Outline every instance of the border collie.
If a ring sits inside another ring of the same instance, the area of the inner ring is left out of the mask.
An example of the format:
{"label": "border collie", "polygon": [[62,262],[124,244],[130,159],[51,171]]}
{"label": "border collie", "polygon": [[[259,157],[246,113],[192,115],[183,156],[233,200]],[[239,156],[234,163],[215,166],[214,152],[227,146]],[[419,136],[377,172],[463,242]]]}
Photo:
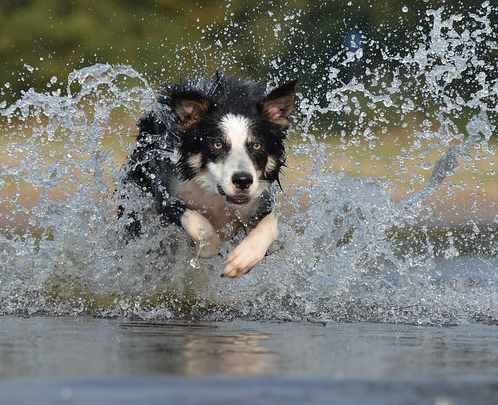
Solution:
{"label": "border collie", "polygon": [[[265,84],[217,74],[211,79],[194,81],[164,87],[158,98],[158,108],[139,119],[138,126],[140,131],[135,148],[127,162],[124,183],[136,184],[146,195],[152,197],[157,213],[165,224],[175,224],[182,227],[197,245],[199,256],[206,258],[218,254],[222,241],[232,239],[240,229],[245,229],[247,235],[225,260],[223,277],[238,277],[247,273],[262,260],[271,244],[278,236],[277,219],[274,213],[272,183],[279,182],[279,174],[285,163],[284,142],[294,105],[296,81],[291,81],[267,93]],[[141,234],[141,224],[135,212],[127,212],[121,205],[120,216],[127,215],[127,229],[134,237]]]}

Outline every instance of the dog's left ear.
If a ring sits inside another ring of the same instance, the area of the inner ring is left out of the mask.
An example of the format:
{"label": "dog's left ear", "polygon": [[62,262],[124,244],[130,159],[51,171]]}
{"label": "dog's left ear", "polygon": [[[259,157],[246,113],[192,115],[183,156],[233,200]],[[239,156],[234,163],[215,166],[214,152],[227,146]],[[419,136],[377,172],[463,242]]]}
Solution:
{"label": "dog's left ear", "polygon": [[261,112],[266,119],[285,129],[288,128],[290,123],[289,118],[294,109],[295,95],[295,89],[297,80],[293,80],[288,82],[285,84],[272,90],[263,100],[260,105]]}
{"label": "dog's left ear", "polygon": [[204,94],[194,91],[189,91],[172,94],[170,97],[170,104],[178,119],[179,129],[185,131],[197,125],[207,113],[210,107],[210,101]]}

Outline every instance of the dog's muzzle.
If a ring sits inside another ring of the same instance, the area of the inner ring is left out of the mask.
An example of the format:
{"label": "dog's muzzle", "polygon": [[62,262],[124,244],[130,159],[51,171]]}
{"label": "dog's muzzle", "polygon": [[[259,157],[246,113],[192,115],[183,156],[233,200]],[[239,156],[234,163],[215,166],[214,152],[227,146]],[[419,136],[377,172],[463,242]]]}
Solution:
{"label": "dog's muzzle", "polygon": [[220,195],[225,196],[227,202],[236,205],[243,205],[249,203],[250,199],[249,195],[245,193],[241,194],[243,193],[236,194],[232,196],[226,194],[221,186],[218,183],[217,187],[217,191],[218,191]]}

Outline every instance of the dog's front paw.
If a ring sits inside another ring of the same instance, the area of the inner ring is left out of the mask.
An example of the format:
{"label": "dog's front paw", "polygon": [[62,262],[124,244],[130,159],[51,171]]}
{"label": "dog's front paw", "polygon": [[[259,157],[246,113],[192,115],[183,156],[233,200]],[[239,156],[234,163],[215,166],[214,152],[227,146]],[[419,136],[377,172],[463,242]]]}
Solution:
{"label": "dog's front paw", "polygon": [[232,251],[225,261],[225,267],[222,276],[232,278],[239,277],[246,274],[264,258],[267,250],[267,245],[260,242],[255,238],[247,237]]}
{"label": "dog's front paw", "polygon": [[209,221],[202,215],[197,212],[188,209],[181,218],[181,222],[183,227],[191,237],[196,244],[197,248],[197,253],[199,257],[206,258],[212,257],[218,254],[222,242],[216,231]]}

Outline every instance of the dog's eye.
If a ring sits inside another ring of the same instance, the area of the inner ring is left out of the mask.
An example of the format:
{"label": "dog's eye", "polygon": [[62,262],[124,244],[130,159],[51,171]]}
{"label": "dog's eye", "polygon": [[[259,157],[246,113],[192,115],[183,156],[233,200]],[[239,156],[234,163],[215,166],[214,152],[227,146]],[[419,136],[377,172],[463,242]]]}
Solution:
{"label": "dog's eye", "polygon": [[213,145],[214,148],[218,150],[222,149],[223,148],[223,144],[220,142],[215,142]]}
{"label": "dog's eye", "polygon": [[252,146],[253,150],[260,150],[262,147],[263,146],[259,143],[253,143]]}

